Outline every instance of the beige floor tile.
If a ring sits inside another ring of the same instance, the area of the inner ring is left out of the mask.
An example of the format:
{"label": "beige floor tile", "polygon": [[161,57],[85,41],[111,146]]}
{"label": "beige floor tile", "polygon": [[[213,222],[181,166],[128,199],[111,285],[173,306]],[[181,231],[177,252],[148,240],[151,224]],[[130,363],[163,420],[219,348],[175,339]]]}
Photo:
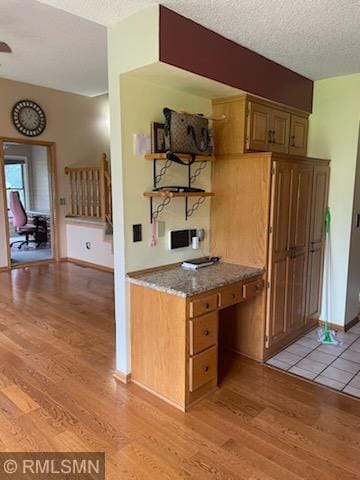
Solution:
{"label": "beige floor tile", "polygon": [[313,361],[307,358],[301,360],[296,366],[299,368],[318,374],[324,370],[327,366],[324,364],[320,362]]}
{"label": "beige floor tile", "polygon": [[290,365],[293,365],[300,361],[302,357],[286,351],[287,350],[285,350],[281,352],[273,357],[273,358],[282,362],[284,362]]}
{"label": "beige floor tile", "polygon": [[353,377],[354,375],[353,373],[338,369],[331,365],[325,370],[321,373],[321,376],[329,378],[345,384],[349,382]]}
{"label": "beige floor tile", "polygon": [[284,350],[286,352],[288,352],[298,356],[302,358],[312,352],[312,349],[304,346],[300,344],[295,343],[291,345]]}
{"label": "beige floor tile", "polygon": [[341,390],[344,388],[345,384],[346,383],[339,382],[335,380],[331,379],[327,377],[322,376],[318,376],[315,380],[315,382],[320,384],[323,385],[333,388],[337,390]]}
{"label": "beige floor tile", "polygon": [[327,365],[328,365],[333,362],[336,358],[336,356],[332,355],[319,351],[318,352],[318,348],[309,354],[307,358],[311,360],[323,363]]}
{"label": "beige floor tile", "polygon": [[354,350],[347,349],[341,354],[340,358],[344,358],[344,359],[352,361],[360,364],[360,352],[352,351]]}
{"label": "beige floor tile", "polygon": [[317,376],[317,374],[300,368],[296,367],[298,366],[293,366],[295,367],[292,367],[288,370],[289,372],[304,378],[312,380]]}
{"label": "beige floor tile", "polygon": [[319,351],[330,354],[330,355],[339,356],[342,352],[348,348],[346,345],[341,345],[343,346],[337,345],[328,345],[322,344],[315,350],[318,351]]}
{"label": "beige floor tile", "polygon": [[266,362],[267,364],[287,371],[291,366],[291,365],[281,361],[274,358],[272,358]]}
{"label": "beige floor tile", "polygon": [[360,354],[360,343],[354,342],[356,343],[354,343],[347,347],[348,348],[350,348],[348,349],[352,351],[359,352]]}
{"label": "beige floor tile", "polygon": [[316,340],[309,338],[300,338],[296,343],[304,346],[308,348],[315,349],[318,345],[319,347],[319,342]]}
{"label": "beige floor tile", "polygon": [[354,388],[349,385],[345,387],[343,391],[345,393],[347,393],[356,397],[359,397],[360,399],[360,389]]}
{"label": "beige floor tile", "polygon": [[350,385],[351,387],[360,389],[360,374],[356,375],[349,383],[349,387]]}
{"label": "beige floor tile", "polygon": [[354,362],[347,360],[343,358],[337,358],[332,365],[333,366],[338,369],[355,374],[359,372],[360,370],[360,365]]}

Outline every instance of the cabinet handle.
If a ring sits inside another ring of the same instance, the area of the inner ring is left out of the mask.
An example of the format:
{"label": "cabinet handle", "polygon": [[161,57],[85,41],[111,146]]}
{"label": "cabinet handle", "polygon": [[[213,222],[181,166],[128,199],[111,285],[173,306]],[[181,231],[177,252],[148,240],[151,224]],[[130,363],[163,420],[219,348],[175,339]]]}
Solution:
{"label": "cabinet handle", "polygon": [[291,136],[292,142],[291,146],[294,147],[296,147],[295,142],[295,135],[293,135]]}
{"label": "cabinet handle", "polygon": [[272,143],[276,144],[274,143],[276,143],[275,137],[276,133],[275,130],[272,130]]}
{"label": "cabinet handle", "polygon": [[207,329],[206,329],[203,331],[203,335],[206,336],[210,335],[209,334],[209,330]]}
{"label": "cabinet handle", "polygon": [[269,130],[268,133],[268,142],[269,144],[273,143],[272,140],[272,130]]}
{"label": "cabinet handle", "polygon": [[204,305],[205,309],[209,309],[210,308],[210,304],[209,303],[205,303]]}
{"label": "cabinet handle", "polygon": [[206,373],[209,371],[209,367],[208,366],[204,366],[203,370],[205,374]]}
{"label": "cabinet handle", "polygon": [[232,299],[235,299],[236,297],[235,293],[232,293],[231,296]]}

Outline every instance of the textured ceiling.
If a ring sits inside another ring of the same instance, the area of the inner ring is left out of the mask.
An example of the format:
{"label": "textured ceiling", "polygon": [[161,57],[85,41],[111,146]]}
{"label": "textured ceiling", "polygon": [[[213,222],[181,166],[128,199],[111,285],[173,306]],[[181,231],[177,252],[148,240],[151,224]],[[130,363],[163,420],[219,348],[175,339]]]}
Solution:
{"label": "textured ceiling", "polygon": [[151,0],[40,0],[44,3],[59,8],[107,26],[153,3],[160,3],[197,22],[287,67],[312,79],[317,79],[340,75],[360,72],[360,0],[181,0],[163,0],[159,2]]}
{"label": "textured ceiling", "polygon": [[[287,67],[312,79],[317,79],[360,72],[360,0],[241,0],[162,0],[162,4],[195,21]],[[0,0],[0,41],[8,42],[13,50],[13,54],[0,53],[0,77],[21,81],[86,95],[96,95],[107,91],[106,40],[106,26],[126,17],[143,8],[158,2],[149,0]]]}
{"label": "textured ceiling", "polygon": [[106,27],[40,3],[34,0],[0,0],[0,40],[10,44],[13,54],[0,53],[0,77],[6,78],[86,95],[97,95],[107,91]]}

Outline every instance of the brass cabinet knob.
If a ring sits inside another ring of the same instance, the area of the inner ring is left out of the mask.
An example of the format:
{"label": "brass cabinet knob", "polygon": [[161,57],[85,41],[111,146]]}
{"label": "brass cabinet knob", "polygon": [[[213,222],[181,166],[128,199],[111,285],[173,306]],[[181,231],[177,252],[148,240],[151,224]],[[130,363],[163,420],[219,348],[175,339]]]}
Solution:
{"label": "brass cabinet knob", "polygon": [[205,374],[206,373],[209,371],[209,367],[208,366],[204,366],[203,370]]}
{"label": "brass cabinet knob", "polygon": [[204,303],[205,309],[209,309],[210,308],[210,304],[209,303],[205,303],[205,305]]}
{"label": "brass cabinet knob", "polygon": [[210,335],[209,334],[209,330],[207,329],[206,329],[203,331],[203,335],[206,336]]}
{"label": "brass cabinet knob", "polygon": [[236,298],[236,294],[234,293],[232,293],[231,296],[232,299],[235,299]]}

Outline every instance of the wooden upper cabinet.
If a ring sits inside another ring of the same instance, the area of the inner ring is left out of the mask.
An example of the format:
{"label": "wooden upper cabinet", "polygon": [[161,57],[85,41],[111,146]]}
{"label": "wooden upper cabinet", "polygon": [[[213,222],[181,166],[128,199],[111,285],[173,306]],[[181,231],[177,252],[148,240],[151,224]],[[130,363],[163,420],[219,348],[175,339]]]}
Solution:
{"label": "wooden upper cabinet", "polygon": [[225,120],[214,121],[214,129],[215,151],[216,155],[229,155],[240,154],[252,151],[271,151],[277,153],[287,153],[299,155],[306,155],[308,126],[307,114],[290,108],[247,95],[213,100],[213,116],[218,117],[225,116]]}
{"label": "wooden upper cabinet", "polygon": [[289,149],[290,118],[290,114],[280,110],[276,110],[270,109],[270,150],[274,152],[281,153],[288,153]]}
{"label": "wooden upper cabinet", "polygon": [[290,136],[289,149],[289,153],[295,155],[306,156],[307,151],[308,131],[308,118],[295,115],[291,115]]}
{"label": "wooden upper cabinet", "polygon": [[248,105],[247,139],[246,146],[246,150],[252,150],[269,151],[270,135],[270,120],[271,112],[269,108],[261,104],[253,102],[249,102]]}
{"label": "wooden upper cabinet", "polygon": [[216,121],[214,123],[214,138],[216,153],[218,155],[229,155],[233,154],[244,153],[246,130],[246,124],[245,120],[246,116],[246,97],[242,96],[235,99],[225,99],[221,101],[214,100],[213,105],[213,113],[214,117],[226,116],[224,120]]}

